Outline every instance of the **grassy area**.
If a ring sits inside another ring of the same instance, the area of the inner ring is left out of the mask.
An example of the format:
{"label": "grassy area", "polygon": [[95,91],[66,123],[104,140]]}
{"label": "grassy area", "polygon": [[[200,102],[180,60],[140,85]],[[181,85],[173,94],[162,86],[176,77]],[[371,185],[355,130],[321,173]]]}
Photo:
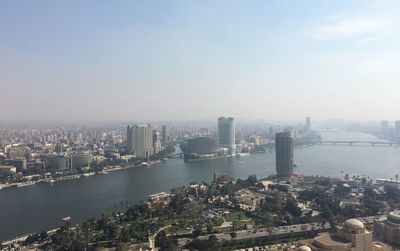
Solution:
{"label": "grassy area", "polygon": [[255,224],[256,223],[252,220],[247,220],[243,221],[234,221],[233,223],[233,227],[235,230],[239,230],[247,228],[246,227],[246,225],[250,225],[254,226]]}
{"label": "grassy area", "polygon": [[241,221],[247,219],[248,219],[245,215],[245,213],[240,211],[233,211],[235,212],[230,212],[230,213],[223,216],[224,217],[226,221],[230,221],[232,222],[237,221]]}

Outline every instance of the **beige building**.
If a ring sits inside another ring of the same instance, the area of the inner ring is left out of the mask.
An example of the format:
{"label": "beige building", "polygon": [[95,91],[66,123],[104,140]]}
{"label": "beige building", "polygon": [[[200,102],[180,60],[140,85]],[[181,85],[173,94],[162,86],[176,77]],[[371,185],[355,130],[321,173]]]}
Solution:
{"label": "beige building", "polygon": [[313,239],[309,244],[310,248],[315,251],[323,251],[327,250],[338,251],[388,251],[392,250],[390,246],[377,242],[373,242],[372,233],[373,232],[367,231],[363,223],[358,220],[354,219],[349,219],[339,228],[336,234],[329,234],[329,233],[321,235]]}
{"label": "beige building", "polygon": [[137,157],[142,158],[147,158],[154,154],[153,141],[153,133],[151,125],[129,125],[127,129],[127,146],[129,154],[133,154]]}
{"label": "beige building", "polygon": [[387,221],[377,222],[374,225],[374,235],[377,239],[381,241],[386,242],[397,245],[400,245],[400,211],[396,211],[389,213],[387,216]]}
{"label": "beige building", "polygon": [[0,166],[0,174],[11,175],[11,174],[15,174],[16,172],[16,167],[14,166]]}

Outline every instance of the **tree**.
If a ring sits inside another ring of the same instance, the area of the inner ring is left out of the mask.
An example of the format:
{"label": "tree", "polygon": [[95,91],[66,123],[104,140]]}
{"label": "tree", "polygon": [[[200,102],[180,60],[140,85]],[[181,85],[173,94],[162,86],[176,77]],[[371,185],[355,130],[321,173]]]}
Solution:
{"label": "tree", "polygon": [[249,185],[253,186],[257,183],[257,179],[256,175],[249,175],[249,178],[248,176],[247,181],[251,184]]}
{"label": "tree", "polygon": [[213,232],[213,228],[212,224],[208,223],[207,226],[207,233],[210,234]]}
{"label": "tree", "polygon": [[302,211],[301,210],[297,205],[296,201],[292,200],[288,200],[286,203],[285,208],[286,211],[291,215],[295,217],[300,217],[302,215]]}
{"label": "tree", "polygon": [[127,251],[129,250],[126,244],[120,242],[116,245],[116,249],[114,250],[119,251]]}

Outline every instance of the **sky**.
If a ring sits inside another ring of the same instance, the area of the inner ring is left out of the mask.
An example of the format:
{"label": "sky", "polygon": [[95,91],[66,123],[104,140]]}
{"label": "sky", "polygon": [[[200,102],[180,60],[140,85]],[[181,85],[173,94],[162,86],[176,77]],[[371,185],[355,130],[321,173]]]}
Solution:
{"label": "sky", "polygon": [[302,119],[306,116],[318,119],[374,120],[400,120],[400,1],[364,1],[348,0],[326,1],[304,0],[237,1],[233,0],[193,1],[104,1],[100,0],[70,1],[41,0],[37,1],[3,0],[0,5],[0,120],[40,121],[137,120],[160,120],[213,119],[223,115],[241,118],[272,120],[287,119]]}

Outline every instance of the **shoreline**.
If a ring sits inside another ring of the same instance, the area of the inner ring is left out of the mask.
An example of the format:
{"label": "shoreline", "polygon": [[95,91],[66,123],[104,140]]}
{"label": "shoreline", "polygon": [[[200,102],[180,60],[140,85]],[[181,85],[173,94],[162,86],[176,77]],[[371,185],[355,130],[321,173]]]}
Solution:
{"label": "shoreline", "polygon": [[[74,174],[62,176],[54,178],[45,178],[34,181],[17,182],[13,183],[5,184],[0,184],[0,191],[4,189],[5,190],[16,188],[18,188],[35,185],[41,183],[48,183],[52,184],[52,183],[70,180],[79,179],[92,176],[95,175],[102,175],[111,173],[117,171],[125,170],[130,168],[141,167],[142,167],[142,164],[138,165],[135,165],[131,164],[133,165],[121,166],[116,166],[105,168],[101,171],[99,172],[92,172],[80,174]],[[150,166],[153,166],[158,164],[158,162],[151,162]]]}
{"label": "shoreline", "polygon": [[[11,245],[11,244],[25,241],[27,237],[35,233],[27,233],[22,235],[11,239],[5,240],[0,240],[0,244],[4,246]],[[303,179],[314,179],[312,180],[319,179],[330,179],[328,180],[346,179],[346,177],[344,176],[320,176],[308,175],[303,177],[305,178]],[[119,171],[122,170],[134,167],[136,166],[130,166],[128,167],[121,167],[117,169],[113,168],[112,167],[112,171],[109,170],[109,172]],[[393,182],[392,180],[376,178],[375,180],[374,178],[374,182],[380,182],[378,181],[385,182]],[[46,231],[47,234],[52,234],[61,228],[59,228],[58,226],[58,228],[54,228]],[[270,179],[267,177],[265,178],[261,178],[259,181],[266,179]],[[398,182],[395,183],[399,183],[398,185],[400,188],[400,181]],[[157,193],[164,193],[161,191]],[[82,174],[81,177],[85,177]],[[79,225],[83,223],[80,223],[76,225]],[[73,230],[76,227],[72,227]]]}

